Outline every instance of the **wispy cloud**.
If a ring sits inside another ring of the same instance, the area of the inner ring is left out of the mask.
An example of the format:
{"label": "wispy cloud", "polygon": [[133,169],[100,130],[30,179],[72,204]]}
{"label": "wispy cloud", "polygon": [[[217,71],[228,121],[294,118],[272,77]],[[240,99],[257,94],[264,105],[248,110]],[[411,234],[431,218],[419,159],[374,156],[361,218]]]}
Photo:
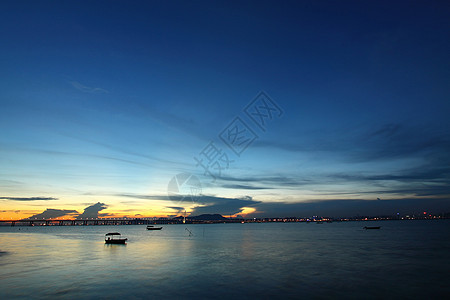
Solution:
{"label": "wispy cloud", "polygon": [[349,173],[341,173],[329,175],[329,177],[336,179],[342,179],[348,181],[402,181],[406,182],[413,181],[417,181],[421,182],[428,181],[441,181],[447,184],[450,177],[450,167],[434,168],[427,169],[425,166],[421,168],[415,168],[411,170],[404,170],[393,173],[387,174],[369,175]]}
{"label": "wispy cloud", "polygon": [[69,81],[70,84],[75,88],[83,92],[96,94],[109,93],[107,90],[101,88],[95,87],[89,87],[82,84],[76,81]]}
{"label": "wispy cloud", "polygon": [[40,153],[48,155],[68,156],[81,157],[87,157],[107,160],[120,162],[145,167],[152,167],[154,166],[148,163],[135,160],[124,159],[117,157],[96,154],[84,153],[79,153],[63,151],[59,151],[44,149],[33,148],[29,148],[13,147],[5,144],[5,148],[7,147],[12,150],[17,151],[21,151],[33,153]]}
{"label": "wispy cloud", "polygon": [[172,206],[168,206],[165,208],[168,208],[172,210],[176,211],[177,214],[182,213],[185,209],[184,207]]}
{"label": "wispy cloud", "polygon": [[0,200],[20,201],[45,201],[54,200],[58,200],[58,198],[48,197],[0,197]]}
{"label": "wispy cloud", "polygon": [[254,147],[279,149],[285,151],[294,152],[311,153],[325,157],[332,154],[334,160],[338,159],[351,163],[369,162],[383,160],[389,160],[408,157],[420,156],[425,154],[434,156],[450,152],[450,140],[447,132],[442,129],[437,129],[431,125],[427,126],[413,126],[408,124],[398,123],[389,123],[367,128],[349,130],[345,133],[337,130],[334,132],[329,132],[318,135],[311,132],[306,132],[304,137],[300,136],[282,140],[259,140],[254,143]]}
{"label": "wispy cloud", "polygon": [[377,128],[372,132],[368,134],[370,138],[371,137],[382,137],[387,138],[385,137],[390,137],[398,133],[402,128],[403,127],[399,124],[391,123],[390,124],[386,124],[381,126],[382,127]]}
{"label": "wispy cloud", "polygon": [[[175,161],[164,159],[160,157],[150,155],[146,153],[146,154],[141,153],[124,148],[117,145],[113,145],[103,142],[95,141],[97,140],[87,138],[83,136],[79,136],[71,134],[62,134],[62,135],[85,142],[100,146],[106,149],[112,150],[119,153],[137,157],[142,158],[153,161],[176,165],[178,166],[182,165],[187,166],[191,166],[191,164],[188,164],[181,161]],[[114,158],[108,157],[104,157],[108,159],[112,159]],[[133,161],[125,161],[128,162],[133,163]]]}
{"label": "wispy cloud", "polygon": [[273,189],[273,187],[269,187],[257,186],[241,184],[225,184],[220,187],[231,189],[239,189],[254,190],[271,189]]}
{"label": "wispy cloud", "polygon": [[[450,195],[450,167],[446,166],[446,161],[440,161],[441,164],[432,162],[417,167],[386,173],[373,174],[362,172],[352,172],[323,175],[326,180],[336,183],[356,183],[359,185],[367,186],[368,184],[376,189],[371,188],[369,193],[375,193],[406,194],[420,196],[429,196]],[[365,192],[358,192],[360,194]]]}
{"label": "wispy cloud", "polygon": [[359,150],[351,152],[352,159],[356,162],[363,161],[369,161],[386,160],[409,157],[422,156],[433,157],[442,153],[448,153],[450,150],[450,141],[447,133],[431,128],[425,126],[421,127],[415,127],[402,124],[387,124],[355,137],[355,143],[358,142]]}
{"label": "wispy cloud", "polygon": [[23,185],[24,183],[20,181],[12,180],[8,180],[0,179],[0,185],[5,186],[14,186]]}
{"label": "wispy cloud", "polygon": [[170,200],[168,196],[169,195],[151,195],[133,194],[122,193],[120,194],[115,194],[115,196],[130,198],[140,199],[145,200]]}
{"label": "wispy cloud", "polygon": [[275,176],[263,176],[259,175],[249,176],[233,176],[222,176],[217,178],[218,184],[225,188],[247,189],[252,190],[263,189],[267,189],[297,187],[308,184],[312,184],[313,180],[310,178],[307,179],[302,177],[286,176],[281,175]]}

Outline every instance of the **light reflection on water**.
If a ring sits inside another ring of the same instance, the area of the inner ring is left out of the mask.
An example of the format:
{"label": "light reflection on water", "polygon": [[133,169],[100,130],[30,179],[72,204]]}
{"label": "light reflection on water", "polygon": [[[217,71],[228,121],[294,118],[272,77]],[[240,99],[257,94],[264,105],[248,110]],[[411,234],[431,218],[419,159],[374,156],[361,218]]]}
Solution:
{"label": "light reflection on water", "polygon": [[[39,227],[0,227],[0,298],[32,297],[37,298],[109,298],[113,297],[142,298],[157,297],[180,298],[263,298],[284,296],[292,298],[307,297],[326,298],[433,297],[449,292],[448,264],[450,260],[449,221],[386,221],[380,223],[382,230],[362,230],[368,223],[355,222],[323,224],[288,223],[284,224],[226,224],[204,225],[167,225],[160,231],[147,231],[144,226],[61,226]],[[104,245],[104,233],[118,231],[129,239],[128,245]],[[187,227],[195,234],[188,237]]]}

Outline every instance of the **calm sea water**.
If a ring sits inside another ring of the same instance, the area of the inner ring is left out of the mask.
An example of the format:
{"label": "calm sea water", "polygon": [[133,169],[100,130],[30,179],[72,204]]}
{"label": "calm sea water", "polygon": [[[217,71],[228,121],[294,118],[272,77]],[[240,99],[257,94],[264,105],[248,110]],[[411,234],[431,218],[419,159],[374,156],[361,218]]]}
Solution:
{"label": "calm sea water", "polygon": [[[162,231],[147,231],[145,226],[61,226],[39,227],[0,227],[0,299],[23,298],[131,298],[269,298],[277,297],[298,298],[431,298],[450,294],[450,222],[446,220],[428,221],[349,222],[325,224],[285,223],[190,225],[165,225]],[[104,233],[118,231],[129,238],[128,245],[104,245]],[[362,226],[381,225],[381,230],[363,230]],[[193,231],[191,237],[185,227]]]}

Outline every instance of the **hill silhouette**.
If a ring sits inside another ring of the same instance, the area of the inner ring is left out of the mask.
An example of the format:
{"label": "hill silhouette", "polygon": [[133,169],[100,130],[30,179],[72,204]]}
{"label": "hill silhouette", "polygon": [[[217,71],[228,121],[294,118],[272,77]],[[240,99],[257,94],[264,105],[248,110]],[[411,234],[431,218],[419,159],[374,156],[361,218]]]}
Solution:
{"label": "hill silhouette", "polygon": [[[189,220],[200,221],[213,221],[228,220],[228,219],[219,214],[203,214],[196,216],[190,216],[185,218]],[[178,216],[173,219],[182,219],[185,217],[181,216]]]}

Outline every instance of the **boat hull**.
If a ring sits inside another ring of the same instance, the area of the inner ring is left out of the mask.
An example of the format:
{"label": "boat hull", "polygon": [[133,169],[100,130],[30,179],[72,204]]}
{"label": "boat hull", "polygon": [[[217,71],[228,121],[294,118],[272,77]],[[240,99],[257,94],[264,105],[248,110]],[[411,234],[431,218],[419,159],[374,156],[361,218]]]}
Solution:
{"label": "boat hull", "polygon": [[163,228],[161,227],[147,227],[147,230],[160,230]]}
{"label": "boat hull", "polygon": [[126,238],[124,239],[117,239],[105,240],[105,244],[126,244],[127,239]]}

